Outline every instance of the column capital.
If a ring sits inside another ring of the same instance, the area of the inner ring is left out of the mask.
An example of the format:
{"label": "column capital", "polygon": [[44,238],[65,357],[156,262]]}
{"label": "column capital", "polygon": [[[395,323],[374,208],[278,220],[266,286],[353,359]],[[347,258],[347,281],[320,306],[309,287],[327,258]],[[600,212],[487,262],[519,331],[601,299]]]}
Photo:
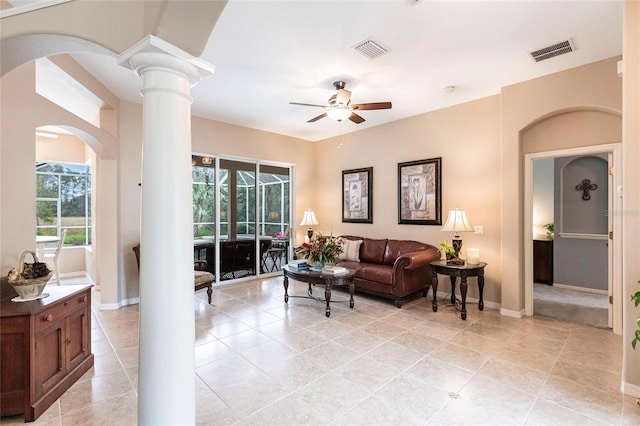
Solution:
{"label": "column capital", "polygon": [[167,68],[182,73],[190,79],[192,86],[196,84],[199,80],[215,73],[215,66],[193,56],[181,49],[169,43],[154,35],[148,35],[130,48],[119,55],[117,59],[118,64],[135,71],[140,75],[146,68],[153,67]]}

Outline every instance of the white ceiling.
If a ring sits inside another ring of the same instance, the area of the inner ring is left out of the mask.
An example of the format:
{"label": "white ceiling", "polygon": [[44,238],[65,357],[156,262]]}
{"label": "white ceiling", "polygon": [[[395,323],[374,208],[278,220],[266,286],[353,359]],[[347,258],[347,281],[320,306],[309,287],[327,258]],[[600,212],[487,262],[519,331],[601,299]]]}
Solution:
{"label": "white ceiling", "polygon": [[[623,2],[610,0],[588,1],[460,1],[410,0],[308,1],[254,1],[237,0],[229,2],[212,33],[202,58],[216,67],[216,72],[192,89],[194,115],[237,125],[315,141],[338,135],[338,124],[327,117],[311,124],[305,121],[322,113],[320,108],[289,105],[290,101],[325,105],[334,91],[332,81],[345,80],[353,103],[392,101],[393,109],[358,112],[366,121],[360,125],[344,120],[342,131],[346,133],[499,93],[501,87],[622,54],[622,32]],[[121,99],[140,103],[140,79],[107,56],[74,54],[75,58]],[[529,52],[569,39],[573,40],[577,51],[537,63],[530,57]],[[390,50],[386,55],[371,60],[350,48],[371,36]],[[445,86],[456,86],[455,92],[445,92]]]}

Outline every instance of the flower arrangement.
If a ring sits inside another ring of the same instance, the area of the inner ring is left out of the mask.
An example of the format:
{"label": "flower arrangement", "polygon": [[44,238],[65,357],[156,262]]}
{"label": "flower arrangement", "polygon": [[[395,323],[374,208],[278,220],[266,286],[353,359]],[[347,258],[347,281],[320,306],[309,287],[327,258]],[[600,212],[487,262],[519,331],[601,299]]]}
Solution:
{"label": "flower arrangement", "polygon": [[307,259],[310,263],[317,262],[324,264],[335,262],[343,251],[344,240],[340,237],[335,237],[331,235],[325,236],[320,233],[316,233],[310,243],[303,243],[296,251],[297,255]]}

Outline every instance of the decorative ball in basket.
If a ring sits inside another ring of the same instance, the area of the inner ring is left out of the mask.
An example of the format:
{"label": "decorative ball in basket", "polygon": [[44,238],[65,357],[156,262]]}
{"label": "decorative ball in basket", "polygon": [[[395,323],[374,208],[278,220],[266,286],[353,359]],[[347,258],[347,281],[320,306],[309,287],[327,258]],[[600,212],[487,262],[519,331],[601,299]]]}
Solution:
{"label": "decorative ball in basket", "polygon": [[[45,287],[52,275],[52,271],[48,268],[46,263],[38,261],[37,255],[32,251],[27,250],[22,253],[20,259],[19,266],[10,270],[8,276],[8,281],[13,287],[18,294],[21,301],[39,299]],[[25,256],[30,253],[33,259],[33,263],[29,263],[25,262]]]}

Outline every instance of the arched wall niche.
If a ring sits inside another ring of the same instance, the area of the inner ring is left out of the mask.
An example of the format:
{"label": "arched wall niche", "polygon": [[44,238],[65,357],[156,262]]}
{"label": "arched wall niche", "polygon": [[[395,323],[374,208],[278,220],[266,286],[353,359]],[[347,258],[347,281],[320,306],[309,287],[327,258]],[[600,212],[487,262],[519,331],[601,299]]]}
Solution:
{"label": "arched wall niche", "polygon": [[605,152],[602,156],[586,155],[571,159],[561,167],[560,173],[561,179],[559,183],[561,191],[559,196],[561,220],[556,232],[564,233],[606,235],[608,230],[608,220],[607,216],[608,202],[607,174],[608,164]]}

